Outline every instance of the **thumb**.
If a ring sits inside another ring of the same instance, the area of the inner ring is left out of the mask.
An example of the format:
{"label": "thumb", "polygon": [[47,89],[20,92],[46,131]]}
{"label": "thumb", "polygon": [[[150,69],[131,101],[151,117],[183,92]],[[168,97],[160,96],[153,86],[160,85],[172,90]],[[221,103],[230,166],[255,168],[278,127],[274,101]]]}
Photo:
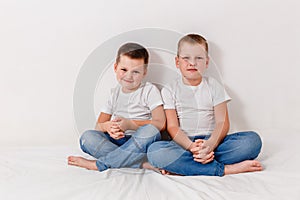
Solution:
{"label": "thumb", "polygon": [[122,117],[118,116],[117,116],[111,121],[116,122],[118,122],[122,120]]}

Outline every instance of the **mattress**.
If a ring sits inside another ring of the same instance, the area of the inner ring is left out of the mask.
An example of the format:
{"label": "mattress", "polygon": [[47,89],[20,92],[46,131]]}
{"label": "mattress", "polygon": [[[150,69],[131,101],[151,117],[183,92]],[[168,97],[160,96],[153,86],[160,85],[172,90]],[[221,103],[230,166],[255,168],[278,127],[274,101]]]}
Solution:
{"label": "mattress", "polygon": [[0,199],[11,200],[23,199],[38,200],[51,200],[70,199],[74,200],[91,199],[153,199],[157,200],[162,199],[186,199],[190,200],[197,199],[219,199],[223,200],[241,199],[245,200],[249,199],[275,199],[300,200],[300,164],[299,147],[300,135],[295,131],[285,132],[285,134],[278,131],[265,131],[260,133],[263,141],[263,148],[258,160],[262,162],[264,170],[260,172],[238,174],[221,177],[197,176],[181,176],[163,175],[149,170],[124,168],[120,169],[110,169],[103,172],[93,171],[67,165],[67,157],[70,155],[80,155],[90,159],[89,156],[81,152],[78,146],[60,146],[28,147],[0,147]]}

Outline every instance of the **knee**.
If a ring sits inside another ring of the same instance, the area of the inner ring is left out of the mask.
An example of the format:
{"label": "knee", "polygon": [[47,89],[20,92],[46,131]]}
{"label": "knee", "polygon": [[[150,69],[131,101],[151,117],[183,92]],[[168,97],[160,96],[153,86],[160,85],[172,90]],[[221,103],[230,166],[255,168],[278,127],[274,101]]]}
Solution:
{"label": "knee", "polygon": [[142,126],[137,129],[136,133],[135,133],[131,136],[135,137],[140,138],[154,138],[152,137],[156,138],[154,139],[155,141],[159,140],[161,136],[160,137],[160,132],[156,127],[151,124],[147,124],[143,126]]}
{"label": "knee", "polygon": [[83,133],[80,138],[80,144],[83,145],[86,141],[90,140],[91,136],[92,138],[93,130],[88,130],[84,132]]}
{"label": "knee", "polygon": [[262,146],[262,141],[260,137],[257,133],[253,131],[249,131],[248,133],[247,131],[247,137],[246,135],[245,143],[243,144],[245,149],[244,150],[250,153],[250,159],[253,159],[257,157],[261,150]]}
{"label": "knee", "polygon": [[87,147],[89,143],[95,139],[93,139],[95,136],[95,132],[98,132],[94,130],[88,130],[84,132],[83,133],[80,138],[80,146],[83,151],[86,152],[86,145]]}
{"label": "knee", "polygon": [[249,135],[250,141],[257,150],[260,151],[261,147],[262,147],[262,142],[261,137],[258,135],[259,134],[253,131],[252,131],[248,133],[250,134]]}
{"label": "knee", "polygon": [[163,167],[161,166],[165,164],[161,163],[164,161],[164,157],[167,155],[163,152],[163,148],[161,147],[164,145],[160,143],[162,142],[155,142],[150,145],[147,151],[147,155],[148,161],[152,166],[159,167]]}

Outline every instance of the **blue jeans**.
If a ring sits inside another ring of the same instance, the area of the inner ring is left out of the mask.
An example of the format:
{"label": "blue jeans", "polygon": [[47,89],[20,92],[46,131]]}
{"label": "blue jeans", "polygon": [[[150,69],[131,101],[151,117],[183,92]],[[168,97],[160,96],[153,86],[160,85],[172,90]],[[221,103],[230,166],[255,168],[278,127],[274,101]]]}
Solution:
{"label": "blue jeans", "polygon": [[150,145],[154,142],[160,139],[160,132],[154,125],[148,124],[138,128],[135,133],[130,136],[126,136],[123,138],[116,140],[109,136],[109,134],[94,130],[85,131],[82,135],[80,139],[80,145],[82,150],[86,153],[96,158],[97,159],[96,164],[99,171],[103,171],[109,168],[119,168],[124,167],[139,168],[141,164],[147,157],[147,150]]}
{"label": "blue jeans", "polygon": [[[260,152],[262,144],[261,140],[258,134],[254,132],[250,131],[251,132],[240,132],[228,135],[224,139],[214,151],[215,159],[211,162],[206,164],[202,164],[193,160],[193,154],[189,151],[185,150],[174,141],[159,141],[154,143],[149,147],[147,155],[149,160],[150,164],[154,166],[168,171],[173,173],[190,176],[193,175],[199,175],[222,176],[224,175],[224,165],[236,163],[246,160],[251,160],[256,158]],[[193,141],[197,139],[207,139],[211,136],[202,135],[191,138]]]}

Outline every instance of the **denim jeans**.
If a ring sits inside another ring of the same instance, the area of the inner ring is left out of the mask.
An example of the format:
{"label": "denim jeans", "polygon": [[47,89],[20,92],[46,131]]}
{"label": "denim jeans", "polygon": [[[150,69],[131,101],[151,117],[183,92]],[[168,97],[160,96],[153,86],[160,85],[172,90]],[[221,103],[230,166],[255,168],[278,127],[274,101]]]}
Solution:
{"label": "denim jeans", "polygon": [[[149,160],[150,164],[154,166],[168,171],[173,173],[190,176],[193,175],[199,175],[222,176],[224,175],[224,165],[236,163],[246,160],[251,160],[256,158],[260,152],[262,144],[261,140],[258,134],[254,132],[251,131],[247,132],[240,132],[228,135],[224,139],[214,151],[215,159],[211,162],[206,164],[202,164],[193,160],[193,154],[189,151],[185,150],[174,141],[159,141],[154,143],[149,147],[147,155]],[[202,135],[191,138],[193,141],[197,139],[208,139],[210,135]]]}
{"label": "denim jeans", "polygon": [[109,168],[120,168],[122,167],[139,168],[141,164],[147,157],[147,150],[150,145],[154,142],[160,139],[160,132],[154,125],[148,124],[138,128],[135,133],[130,136],[126,136],[123,138],[116,140],[109,136],[109,134],[94,130],[85,131],[82,135],[80,139],[80,145],[82,150],[86,153],[96,158],[97,159],[96,164],[99,171],[103,171]]}

